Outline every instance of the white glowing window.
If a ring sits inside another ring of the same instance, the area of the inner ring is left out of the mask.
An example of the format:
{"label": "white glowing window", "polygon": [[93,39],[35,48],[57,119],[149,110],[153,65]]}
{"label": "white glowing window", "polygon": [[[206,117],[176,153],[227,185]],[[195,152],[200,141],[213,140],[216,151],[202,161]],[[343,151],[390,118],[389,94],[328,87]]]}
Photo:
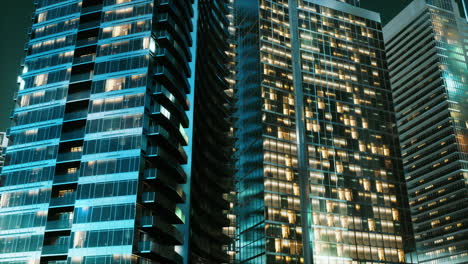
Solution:
{"label": "white glowing window", "polygon": [[76,147],[72,147],[70,150],[70,152],[81,152],[82,151],[82,147],[80,146]]}
{"label": "white glowing window", "polygon": [[130,23],[125,25],[122,25],[114,27],[112,31],[112,37],[114,37],[126,35],[128,34],[131,27]]}
{"label": "white glowing window", "polygon": [[106,80],[105,89],[106,93],[107,92],[115,90],[121,90],[124,83],[125,83],[125,79],[123,76],[122,78],[118,78],[110,79]]}
{"label": "white glowing window", "polygon": [[116,10],[115,12],[116,14],[120,14],[131,13],[133,11],[133,7],[127,7],[129,8],[124,8]]}
{"label": "white glowing window", "polygon": [[104,100],[102,99],[96,99],[98,100],[94,100],[93,103],[94,106],[101,105],[103,104]]}
{"label": "white glowing window", "polygon": [[25,134],[28,135],[34,135],[38,133],[38,129],[33,129],[25,131]]}
{"label": "white glowing window", "polygon": [[150,39],[149,37],[145,37],[144,39],[143,37],[143,49],[148,49],[150,45]]}
{"label": "white glowing window", "polygon": [[42,74],[35,76],[35,78],[34,85],[37,86],[41,86],[47,84],[48,74],[49,73],[44,73],[46,74]]}
{"label": "white glowing window", "polygon": [[24,106],[28,106],[30,101],[30,97],[29,95],[25,95],[21,97],[21,104],[22,108]]}
{"label": "white glowing window", "polygon": [[38,23],[40,23],[46,21],[47,13],[48,12],[42,12],[44,13],[40,13],[38,16]]}
{"label": "white glowing window", "polygon": [[161,112],[166,118],[170,119],[170,117],[171,113],[165,108],[161,106]]}

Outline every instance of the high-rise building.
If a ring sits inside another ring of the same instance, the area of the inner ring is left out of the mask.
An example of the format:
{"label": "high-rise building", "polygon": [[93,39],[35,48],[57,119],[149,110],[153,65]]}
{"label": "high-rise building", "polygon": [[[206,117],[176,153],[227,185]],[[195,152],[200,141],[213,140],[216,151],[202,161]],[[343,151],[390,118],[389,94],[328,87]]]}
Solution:
{"label": "high-rise building", "polygon": [[83,263],[89,264],[132,263],[190,263],[197,263],[199,257],[205,263],[222,263],[228,261],[228,255],[223,251],[230,242],[222,229],[229,222],[223,213],[229,205],[223,198],[229,185],[230,170],[225,170],[232,147],[224,143],[224,135],[230,131],[229,120],[225,118],[228,101],[225,96],[227,71],[227,2],[220,0],[37,0],[22,74],[9,136],[11,143],[6,152],[6,161],[0,179],[0,263],[42,264]]}
{"label": "high-rise building", "polygon": [[468,263],[468,195],[467,191],[468,167],[468,68],[467,63],[468,25],[466,20],[461,17],[454,0],[415,0],[389,23],[385,26],[384,31],[395,108],[403,161],[419,263]]}
{"label": "high-rise building", "polygon": [[0,132],[0,173],[4,164],[4,159],[6,147],[8,146],[8,139],[5,132]]}
{"label": "high-rise building", "polygon": [[[236,74],[236,31],[234,0],[229,0],[229,10],[228,14],[229,26],[229,48],[227,52],[229,59],[228,67],[229,73],[227,80],[229,87],[227,94],[231,101],[230,104],[230,112],[229,114],[230,118],[231,130],[229,134],[232,144],[229,145],[234,148],[235,134],[235,127],[234,127],[236,115],[235,116]],[[229,203],[229,208],[226,214],[229,220],[228,225],[224,227],[224,233],[230,237],[230,244],[226,245],[225,249],[230,259],[230,263],[235,263],[235,258],[237,250],[236,245],[236,230],[237,224],[235,211],[236,207],[235,206],[237,199],[237,194],[235,190],[235,184],[233,176],[230,183],[231,185],[230,192],[225,194],[226,199]],[[232,177],[235,173],[235,166],[237,159],[235,154],[235,150],[233,148],[230,159],[230,165],[232,170]]]}
{"label": "high-rise building", "polygon": [[360,4],[360,0],[336,0],[338,1],[350,4],[356,6],[358,6],[359,8]]}
{"label": "high-rise building", "polygon": [[236,179],[237,183],[238,263],[402,263],[409,260],[405,254],[405,244],[412,241],[407,216],[404,179],[402,174],[396,130],[380,18],[378,14],[338,1],[310,0],[238,0],[235,5],[238,36],[237,47],[237,142],[238,162]]}
{"label": "high-rise building", "polygon": [[230,206],[226,196],[233,190],[233,172],[230,161],[232,154],[233,141],[230,132],[231,128],[230,115],[233,100],[230,96],[230,86],[228,82],[229,73],[228,66],[230,60],[228,55],[229,47],[229,22],[228,17],[230,6],[228,0],[197,0],[199,17],[197,30],[198,34],[195,82],[194,86],[195,92],[194,97],[191,103],[194,111],[193,116],[193,133],[191,137],[192,142],[191,178],[190,221],[189,225],[190,243],[189,248],[191,264],[212,264],[229,263],[230,259],[226,248],[231,242],[231,236],[223,231],[231,224],[227,216]]}

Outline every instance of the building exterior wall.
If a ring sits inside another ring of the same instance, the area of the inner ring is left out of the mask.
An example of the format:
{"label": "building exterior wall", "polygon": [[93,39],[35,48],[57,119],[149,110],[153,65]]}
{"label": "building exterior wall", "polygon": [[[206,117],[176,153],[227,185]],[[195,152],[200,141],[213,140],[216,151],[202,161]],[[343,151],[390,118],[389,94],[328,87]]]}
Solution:
{"label": "building exterior wall", "polygon": [[454,1],[433,1],[415,0],[384,28],[384,33],[389,65],[403,161],[408,190],[412,220],[414,228],[419,263],[464,263],[468,262],[467,233],[467,189],[466,180],[467,176],[468,104],[468,74],[466,44],[466,20],[461,18]]}
{"label": "building exterior wall", "polygon": [[237,147],[239,154],[237,177],[238,263],[353,263],[361,261],[388,263],[406,262],[406,243],[411,241],[411,231],[407,223],[404,179],[402,173],[391,98],[380,19],[377,14],[338,1],[290,0],[262,0],[258,1],[237,1],[238,40],[237,101],[238,118]]}
{"label": "building exterior wall", "polygon": [[224,228],[230,225],[227,215],[230,208],[226,195],[232,191],[233,173],[230,161],[232,154],[233,141],[229,134],[231,129],[230,112],[232,98],[228,95],[229,84],[227,80],[229,57],[227,53],[229,49],[229,21],[227,17],[229,10],[229,2],[224,0],[198,0],[197,55],[195,77],[195,95],[192,104],[194,111],[192,146],[193,156],[191,171],[190,242],[190,259],[192,264],[211,264],[229,263],[230,259],[225,248],[231,243],[231,237],[223,232]]}
{"label": "building exterior wall", "polygon": [[7,136],[5,132],[0,132],[0,173],[2,168],[4,164],[4,157],[6,148],[8,145],[8,140]]}
{"label": "building exterior wall", "polygon": [[338,0],[338,1],[350,4],[357,6],[360,6],[360,0]]}
{"label": "building exterior wall", "polygon": [[[224,130],[210,125],[214,123],[230,129],[222,113],[226,104],[217,104],[215,114],[203,120],[204,106],[197,106],[196,89],[201,90],[199,97],[212,96],[217,100],[227,87],[224,81],[206,84],[207,80],[223,79],[225,58],[213,56],[225,52],[226,6],[225,1],[152,0],[37,0],[23,71],[19,79],[19,90],[9,135],[11,143],[6,152],[6,164],[0,177],[0,263],[100,263],[190,263],[190,245],[194,239],[189,236],[193,226],[188,226],[188,219],[200,223],[199,216],[191,217],[199,208],[191,210],[189,200],[201,192],[188,192],[196,185],[213,195],[203,204],[214,212],[210,217],[213,221],[228,222],[220,208],[227,204],[217,181],[229,177],[229,171],[224,171],[225,151],[219,148],[211,161],[217,165],[208,172],[194,172],[194,168],[201,168],[206,160],[196,160],[191,156],[200,154],[200,141],[211,147],[217,143]],[[209,65],[193,60],[199,53],[212,55]],[[230,241],[226,239],[216,245],[223,259],[222,248]],[[223,236],[221,224],[209,236]],[[198,135],[199,142],[194,143],[193,135]],[[196,45],[207,44],[198,50]],[[198,43],[198,37],[206,41]]]}

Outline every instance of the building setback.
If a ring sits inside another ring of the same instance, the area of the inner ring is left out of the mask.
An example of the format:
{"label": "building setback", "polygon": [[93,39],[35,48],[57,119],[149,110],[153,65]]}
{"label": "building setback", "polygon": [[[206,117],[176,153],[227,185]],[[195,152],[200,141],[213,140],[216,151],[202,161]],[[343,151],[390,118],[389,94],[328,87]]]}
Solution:
{"label": "building setback", "polygon": [[237,148],[238,153],[237,182],[238,263],[400,263],[411,260],[405,251],[410,251],[412,236],[407,216],[404,179],[402,174],[384,46],[379,15],[375,13],[338,1],[298,0],[239,0],[235,3],[238,30],[237,69]]}
{"label": "building setback", "polygon": [[[19,81],[20,85],[9,136],[11,143],[6,152],[6,160],[0,180],[0,263],[32,264],[93,263],[194,263],[199,258],[216,263],[228,261],[224,246],[230,242],[223,230],[229,223],[223,212],[229,205],[223,198],[231,171],[223,169],[229,164],[225,161],[232,148],[219,148],[230,126],[225,114],[228,100],[223,96],[228,86],[226,82],[227,18],[227,2],[220,0],[201,1],[183,0],[37,0],[29,41],[25,47],[27,54]],[[205,233],[199,231],[202,223],[206,224],[211,221]]]}
{"label": "building setback", "polygon": [[467,21],[461,17],[455,1],[449,0],[415,0],[384,28],[384,36],[388,59],[404,169],[406,179],[419,263],[467,263],[468,259],[468,195],[466,182],[468,175],[468,101],[467,32],[468,28]]}

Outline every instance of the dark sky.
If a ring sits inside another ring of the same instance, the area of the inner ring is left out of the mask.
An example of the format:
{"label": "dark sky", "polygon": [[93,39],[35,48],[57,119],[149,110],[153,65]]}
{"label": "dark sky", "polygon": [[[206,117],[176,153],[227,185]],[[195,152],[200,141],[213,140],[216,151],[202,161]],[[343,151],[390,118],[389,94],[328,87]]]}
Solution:
{"label": "dark sky", "polygon": [[[26,38],[27,30],[31,25],[31,16],[33,9],[33,0],[2,0],[2,14],[0,17],[0,35],[2,39],[0,39],[0,57],[1,61],[0,68],[0,131],[5,131],[10,125],[9,116],[13,107],[13,95],[17,88],[16,80],[19,72],[21,62],[25,54],[23,49]],[[362,7],[382,13],[384,23],[386,22],[399,12],[411,0],[362,0]]]}
{"label": "dark sky", "polygon": [[2,14],[0,17],[0,61],[1,59],[0,68],[0,131],[5,131],[10,125],[9,116],[14,105],[13,98],[14,91],[18,89],[16,82],[18,74],[20,70],[20,65],[25,53],[23,49],[27,34],[27,30],[31,25],[31,16],[33,9],[33,0],[2,0]]}

